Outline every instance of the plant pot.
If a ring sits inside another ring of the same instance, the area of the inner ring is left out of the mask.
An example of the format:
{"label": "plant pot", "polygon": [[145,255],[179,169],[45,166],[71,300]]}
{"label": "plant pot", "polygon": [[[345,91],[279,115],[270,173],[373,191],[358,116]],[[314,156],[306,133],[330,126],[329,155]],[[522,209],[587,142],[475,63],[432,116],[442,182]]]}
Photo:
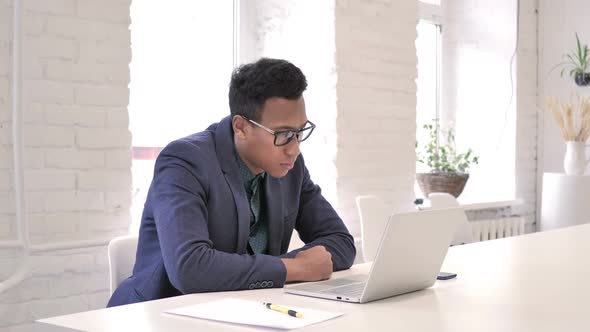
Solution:
{"label": "plant pot", "polygon": [[451,194],[455,197],[459,197],[462,192],[469,177],[469,174],[465,173],[420,173],[416,174],[417,181],[421,190],[426,197],[433,192],[442,192]]}
{"label": "plant pot", "polygon": [[585,142],[571,141],[566,141],[566,151],[564,159],[564,169],[566,174],[573,175],[583,175],[587,167],[590,162],[590,160],[586,158],[585,149]]}
{"label": "plant pot", "polygon": [[590,73],[584,73],[578,72],[580,73],[576,73],[574,79],[575,83],[579,86],[585,86],[589,84],[590,84]]}

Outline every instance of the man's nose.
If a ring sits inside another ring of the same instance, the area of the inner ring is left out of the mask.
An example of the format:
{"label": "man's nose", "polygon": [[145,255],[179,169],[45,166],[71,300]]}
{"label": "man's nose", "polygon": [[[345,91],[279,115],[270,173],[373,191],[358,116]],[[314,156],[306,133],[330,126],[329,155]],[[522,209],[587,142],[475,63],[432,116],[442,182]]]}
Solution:
{"label": "man's nose", "polygon": [[300,152],[300,146],[299,148],[300,143],[296,138],[295,136],[292,141],[288,143],[285,147],[285,151],[287,155],[292,156],[297,156]]}

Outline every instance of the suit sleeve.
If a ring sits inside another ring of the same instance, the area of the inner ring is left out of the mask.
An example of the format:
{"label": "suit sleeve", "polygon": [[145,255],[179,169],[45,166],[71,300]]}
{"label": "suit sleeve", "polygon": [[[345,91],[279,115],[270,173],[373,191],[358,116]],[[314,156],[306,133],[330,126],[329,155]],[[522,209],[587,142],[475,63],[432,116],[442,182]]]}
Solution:
{"label": "suit sleeve", "polygon": [[[207,198],[208,174],[196,165],[207,161],[201,158],[206,158],[207,154],[199,152],[198,148],[186,142],[175,142],[163,150],[157,160],[150,193],[153,206],[154,217],[164,265],[171,284],[184,294],[202,292],[236,290],[253,288],[253,285],[266,285],[266,287],[282,287],[286,278],[286,269],[280,258],[266,255],[246,255],[223,252],[213,248],[213,244],[209,237],[208,226]],[[193,155],[198,157],[183,157]]]}
{"label": "suit sleeve", "polygon": [[346,269],[352,265],[356,256],[356,250],[353,238],[341,219],[328,201],[322,196],[320,187],[311,181],[308,171],[304,164],[302,156],[300,156],[302,162],[303,174],[302,188],[298,215],[295,226],[301,238],[306,245],[303,247],[283,255],[283,257],[291,258],[295,256],[298,252],[315,246],[322,245],[331,253],[334,271]]}

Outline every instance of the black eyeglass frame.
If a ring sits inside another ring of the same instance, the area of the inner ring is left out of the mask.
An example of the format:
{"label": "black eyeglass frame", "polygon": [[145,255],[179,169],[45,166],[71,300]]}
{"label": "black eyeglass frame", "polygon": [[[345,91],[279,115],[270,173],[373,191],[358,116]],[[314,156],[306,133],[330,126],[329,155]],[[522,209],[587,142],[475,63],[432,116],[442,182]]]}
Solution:
{"label": "black eyeglass frame", "polygon": [[[264,126],[257,122],[250,119],[245,116],[241,115],[241,117],[249,122],[254,125],[258,127],[263,129],[274,136],[273,144],[278,147],[287,145],[292,141],[294,137],[299,137],[299,133],[309,130],[309,134],[302,139],[297,138],[298,142],[302,142],[309,138],[316,126],[314,123],[308,120],[305,126],[298,130],[286,130],[276,131]],[[278,135],[284,134],[286,133],[290,133],[290,135],[285,143],[281,144],[277,144]],[[307,124],[311,125],[308,128]]]}

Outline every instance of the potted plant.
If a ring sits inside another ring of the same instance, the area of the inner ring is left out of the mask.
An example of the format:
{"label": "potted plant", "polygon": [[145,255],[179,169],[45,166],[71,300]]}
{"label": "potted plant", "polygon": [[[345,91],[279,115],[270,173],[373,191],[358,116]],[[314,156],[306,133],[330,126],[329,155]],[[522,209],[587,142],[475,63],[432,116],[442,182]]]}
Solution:
{"label": "potted plant", "polygon": [[455,136],[453,127],[445,130],[440,127],[438,120],[434,120],[433,123],[425,124],[422,128],[428,131],[429,136],[429,140],[423,147],[419,147],[416,141],[417,156],[417,160],[430,168],[430,173],[417,173],[417,180],[420,188],[426,197],[432,192],[445,192],[457,197],[461,194],[469,177],[468,170],[473,164],[478,164],[479,158],[473,154],[473,150],[469,149],[464,153],[458,153],[455,146]]}
{"label": "potted plant", "polygon": [[552,68],[552,70],[559,67],[562,67],[560,74],[562,78],[565,71],[569,69],[569,76],[573,78],[576,84],[580,86],[585,86],[590,84],[590,73],[586,72],[587,70],[589,60],[588,47],[586,44],[582,45],[576,32],[576,50],[570,53],[564,55],[566,60],[558,64]]}
{"label": "potted plant", "polygon": [[579,175],[583,175],[590,161],[587,158],[585,152],[586,143],[590,137],[590,98],[577,96],[575,100],[572,95],[570,102],[560,102],[556,97],[547,97],[547,108],[551,113],[559,128],[566,145],[566,151],[564,161],[564,169],[566,174]]}

